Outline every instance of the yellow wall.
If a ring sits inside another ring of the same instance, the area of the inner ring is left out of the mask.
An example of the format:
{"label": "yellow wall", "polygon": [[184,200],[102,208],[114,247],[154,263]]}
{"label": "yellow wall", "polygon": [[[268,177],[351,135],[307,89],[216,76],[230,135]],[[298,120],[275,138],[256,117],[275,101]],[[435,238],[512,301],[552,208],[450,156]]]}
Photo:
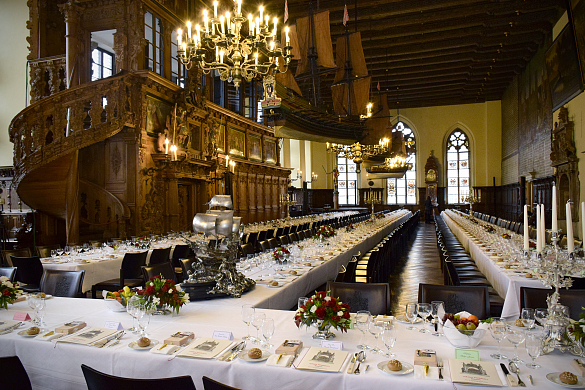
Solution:
{"label": "yellow wall", "polygon": [[11,121],[26,105],[26,59],[28,52],[26,38],[29,34],[26,24],[28,17],[28,11],[27,2],[23,0],[3,0],[0,15],[0,36],[3,42],[3,50],[0,50],[0,166],[13,166],[13,145],[9,140],[8,128]]}

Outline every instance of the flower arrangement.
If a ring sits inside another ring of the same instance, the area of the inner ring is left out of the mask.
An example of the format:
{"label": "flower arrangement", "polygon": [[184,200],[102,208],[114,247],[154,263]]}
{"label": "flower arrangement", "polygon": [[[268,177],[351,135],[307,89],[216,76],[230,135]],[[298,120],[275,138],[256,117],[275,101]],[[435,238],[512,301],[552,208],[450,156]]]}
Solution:
{"label": "flower arrangement", "polygon": [[314,238],[318,239],[323,240],[327,238],[335,236],[336,232],[334,228],[332,226],[328,225],[323,225],[318,229],[313,237]]}
{"label": "flower arrangement", "polygon": [[489,225],[479,225],[484,228],[485,231],[489,233],[493,233],[495,232],[495,228],[493,226]]}
{"label": "flower arrangement", "polygon": [[385,217],[384,213],[379,213],[375,214],[375,215],[377,219],[381,219]]}
{"label": "flower arrangement", "polygon": [[14,283],[10,282],[9,278],[5,276],[0,276],[0,306],[7,310],[8,304],[12,304],[22,295],[22,291],[18,289],[18,283]]}
{"label": "flower arrangement", "polygon": [[180,307],[189,302],[189,295],[181,289],[180,285],[176,285],[174,281],[170,279],[164,279],[161,274],[153,277],[145,284],[145,288],[136,293],[141,296],[143,302],[151,309],[159,305],[168,305],[178,314]]}
{"label": "flower arrangement", "polygon": [[124,286],[124,288],[117,291],[111,292],[107,292],[105,299],[114,299],[121,303],[122,305],[126,306],[130,298],[134,295],[135,295],[138,290],[139,289],[131,289],[127,286]]}
{"label": "flower arrangement", "polygon": [[346,232],[350,232],[354,230],[355,228],[355,226],[354,225],[350,223],[350,224],[346,226],[346,229],[345,227]]}
{"label": "flower arrangement", "polygon": [[318,324],[320,331],[327,329],[331,326],[346,333],[351,323],[350,316],[350,309],[349,304],[340,302],[339,298],[330,297],[330,291],[320,291],[311,297],[306,303],[299,308],[295,314],[294,320],[297,327],[304,325],[309,326],[312,324]]}
{"label": "flower arrangement", "polygon": [[585,307],[582,307],[583,312],[579,316],[580,319],[571,324],[567,327],[567,331],[571,337],[576,343],[580,344],[581,350],[585,351]]}
{"label": "flower arrangement", "polygon": [[289,255],[290,253],[290,251],[286,248],[282,246],[276,248],[275,249],[272,254],[273,261],[274,260],[281,260],[285,255]]}
{"label": "flower arrangement", "polygon": [[511,235],[507,233],[502,233],[501,236],[502,238],[510,240],[508,239],[511,239]]}

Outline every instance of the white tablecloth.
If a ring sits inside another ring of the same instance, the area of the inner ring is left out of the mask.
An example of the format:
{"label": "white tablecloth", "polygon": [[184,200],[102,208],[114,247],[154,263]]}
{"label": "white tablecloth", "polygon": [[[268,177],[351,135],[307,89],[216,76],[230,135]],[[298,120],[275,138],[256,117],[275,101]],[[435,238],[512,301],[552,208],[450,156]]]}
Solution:
{"label": "white tablecloth", "polygon": [[[450,381],[437,381],[414,379],[413,374],[397,376],[380,372],[375,366],[388,358],[368,353],[361,375],[346,375],[347,363],[343,364],[343,373],[323,373],[268,366],[263,363],[248,363],[244,361],[222,362],[215,360],[202,360],[158,355],[128,348],[128,343],[136,339],[136,335],[127,333],[115,347],[101,349],[85,346],[39,341],[12,333],[0,336],[0,356],[19,356],[27,371],[35,390],[80,390],[86,388],[80,365],[84,364],[106,373],[119,376],[145,378],[191,375],[198,390],[203,388],[201,379],[204,375],[244,390],[305,389],[374,389],[391,388],[421,390],[436,389],[440,390],[465,389],[481,389],[477,387],[453,385]],[[247,327],[240,319],[240,307],[220,305],[204,305],[198,302],[192,302],[182,308],[179,316],[154,316],[147,330],[151,338],[161,341],[176,331],[193,331],[196,337],[211,337],[214,330],[231,331],[237,341],[247,334]],[[88,326],[102,327],[105,321],[120,321],[125,328],[132,325],[131,317],[125,313],[110,312],[102,300],[63,298],[47,299],[46,323],[51,328],[72,320],[84,320]],[[454,358],[455,348],[444,338],[407,330],[405,325],[397,323],[398,339],[393,350],[399,360],[413,364],[415,349],[431,348],[437,351],[438,359]],[[271,342],[277,346],[286,339],[301,339],[306,347],[319,346],[319,342],[310,338],[315,330],[296,329],[291,311],[263,310],[268,318],[274,318],[276,330]],[[546,373],[570,370],[571,355],[554,352],[537,360],[544,368],[532,371],[521,364],[521,378],[528,384],[527,374],[532,374],[537,389],[559,389],[545,378]],[[346,333],[334,330],[337,341],[343,342],[344,350],[352,353],[356,351],[361,335],[360,331],[351,329]],[[488,331],[478,348],[482,361],[498,363],[488,355],[498,350]],[[11,319],[16,312],[31,312],[26,302],[19,302],[0,312],[0,320]],[[501,345],[504,353],[511,357],[514,348],[505,340]],[[522,347],[518,349],[520,357],[527,362],[529,358]],[[376,340],[368,333],[366,341],[372,346]],[[367,363],[371,366],[367,372],[363,372]],[[253,336],[256,328],[251,328]]]}
{"label": "white tablecloth", "polygon": [[511,318],[518,318],[521,312],[520,307],[520,288],[523,287],[546,288],[537,278],[530,279],[525,277],[512,275],[505,272],[483,251],[481,247],[472,240],[470,240],[468,235],[449,215],[452,211],[444,211],[442,215],[446,223],[472,257],[478,268],[485,276],[496,291],[504,300],[504,304],[502,312],[502,317]]}

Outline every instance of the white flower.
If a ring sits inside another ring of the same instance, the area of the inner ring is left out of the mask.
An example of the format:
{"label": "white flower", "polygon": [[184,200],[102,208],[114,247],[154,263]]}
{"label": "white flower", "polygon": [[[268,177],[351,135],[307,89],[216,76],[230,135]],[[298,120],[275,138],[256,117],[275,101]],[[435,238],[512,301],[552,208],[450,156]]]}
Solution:
{"label": "white flower", "polygon": [[159,305],[160,303],[160,298],[156,297],[153,297],[152,301],[154,305]]}
{"label": "white flower", "polygon": [[0,276],[0,282],[4,282],[2,283],[9,281],[9,278],[5,276]]}
{"label": "white flower", "polygon": [[13,284],[9,281],[5,281],[4,283],[6,287],[7,286],[9,288],[13,288]]}
{"label": "white flower", "polygon": [[317,306],[315,305],[313,305],[310,310],[311,313],[315,313],[317,309]]}
{"label": "white flower", "polygon": [[329,296],[327,296],[323,299],[328,302],[329,301],[331,301],[331,297]]}
{"label": "white flower", "polygon": [[168,291],[169,294],[172,294],[173,293],[173,289],[171,287]]}
{"label": "white flower", "polygon": [[181,292],[182,290],[181,286],[182,285],[179,284],[175,285],[175,288],[177,292]]}
{"label": "white flower", "polygon": [[189,294],[187,293],[186,292],[182,298],[182,301],[185,303],[189,303]]}
{"label": "white flower", "polygon": [[342,315],[343,317],[343,312],[342,311],[338,311],[337,314],[337,316],[341,317]]}

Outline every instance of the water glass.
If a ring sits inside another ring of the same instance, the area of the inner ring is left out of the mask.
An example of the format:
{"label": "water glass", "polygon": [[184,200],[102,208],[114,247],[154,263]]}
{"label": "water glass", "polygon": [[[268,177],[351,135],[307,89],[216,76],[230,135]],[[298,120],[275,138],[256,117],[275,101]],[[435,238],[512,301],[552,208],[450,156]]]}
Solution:
{"label": "water glass", "polygon": [[261,344],[260,331],[260,329],[262,325],[266,318],[266,317],[265,313],[255,312],[252,317],[252,326],[256,327],[257,332],[257,336],[253,339],[253,343],[256,344]]}
{"label": "water glass", "polygon": [[261,327],[261,332],[265,342],[262,346],[265,348],[271,348],[274,346],[270,344],[270,340],[274,334],[275,330],[274,320],[271,318],[266,318],[263,323]]}
{"label": "water glass", "polygon": [[535,320],[540,324],[538,325],[544,326],[548,315],[548,309],[546,308],[537,308],[535,311]]}
{"label": "water glass", "polygon": [[521,314],[521,319],[525,327],[529,328],[527,329],[531,329],[534,327],[535,319],[535,310],[531,308],[523,308]]}
{"label": "water glass", "polygon": [[241,314],[242,321],[246,324],[248,329],[248,333],[247,336],[243,337],[244,340],[252,340],[253,338],[250,334],[250,325],[255,312],[255,308],[251,305],[247,304],[243,304],[245,305],[242,305]]}
{"label": "water glass", "polygon": [[525,346],[527,353],[532,360],[532,362],[526,364],[527,367],[533,369],[542,367],[534,362],[539,357],[542,352],[544,344],[544,337],[543,333],[539,332],[528,332],[526,335]]}
{"label": "water glass", "polygon": [[443,319],[445,313],[444,306],[444,301],[431,301],[431,314],[436,325],[436,330],[432,334],[435,336],[441,336],[443,335],[442,331]]}
{"label": "water glass", "polygon": [[394,325],[390,324],[386,324],[382,333],[381,336],[384,344],[388,350],[388,353],[384,355],[391,359],[395,357],[395,354],[392,353],[391,350],[395,344],[396,340],[396,329]]}
{"label": "water glass", "polygon": [[426,327],[427,323],[427,319],[431,312],[431,305],[427,303],[418,303],[416,306],[416,311],[417,315],[421,316],[423,320],[423,327],[420,331],[420,332],[425,333],[430,333],[430,332]]}
{"label": "water glass", "polygon": [[138,320],[138,324],[140,332],[141,337],[148,337],[146,330],[149,324],[151,317],[151,311],[149,310],[147,305],[143,304],[139,304],[138,307],[136,314]]}
{"label": "water glass", "polygon": [[299,297],[298,300],[298,308],[300,308],[306,304],[309,298],[307,297]]}
{"label": "water glass", "polygon": [[493,359],[507,359],[507,356],[501,355],[501,344],[500,346],[501,341],[505,339],[507,335],[507,327],[505,322],[503,318],[494,318],[490,324],[489,327],[490,332],[493,338],[497,341],[498,345],[498,352],[490,355]]}
{"label": "water glass", "polygon": [[374,353],[380,354],[384,354],[384,352],[379,348],[378,343],[379,339],[379,335],[383,332],[384,328],[384,323],[382,322],[370,321],[368,328],[369,332],[374,336],[376,340],[376,344],[374,348],[373,348],[371,352]]}
{"label": "water glass", "polygon": [[417,318],[417,309],[416,311],[417,304],[415,303],[408,303],[406,306],[405,316],[407,320],[411,323],[411,326],[407,327],[408,330],[417,330],[417,329],[414,325],[415,322]]}
{"label": "water glass", "polygon": [[137,334],[141,330],[136,326],[136,322],[137,312],[139,308],[140,304],[140,299],[138,295],[136,294],[131,297],[127,302],[126,309],[127,309],[127,313],[132,316],[133,320],[132,326],[133,327],[128,330],[130,331]]}
{"label": "water glass", "polygon": [[518,353],[517,348],[521,343],[525,341],[526,335],[526,331],[524,330],[509,326],[507,328],[506,337],[509,342],[514,346],[514,356],[511,360],[517,363],[523,363],[523,361],[518,357]]}
{"label": "water glass", "polygon": [[358,311],[356,314],[356,328],[362,332],[362,338],[358,348],[362,350],[366,350],[372,348],[365,344],[365,332],[368,330],[371,319],[371,313],[368,311]]}

